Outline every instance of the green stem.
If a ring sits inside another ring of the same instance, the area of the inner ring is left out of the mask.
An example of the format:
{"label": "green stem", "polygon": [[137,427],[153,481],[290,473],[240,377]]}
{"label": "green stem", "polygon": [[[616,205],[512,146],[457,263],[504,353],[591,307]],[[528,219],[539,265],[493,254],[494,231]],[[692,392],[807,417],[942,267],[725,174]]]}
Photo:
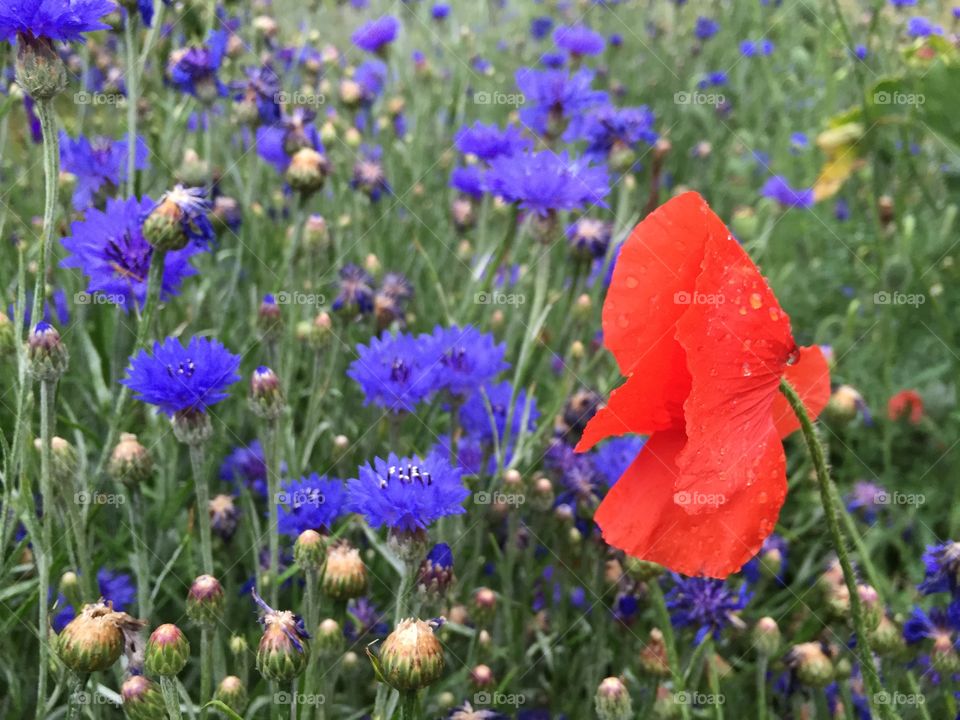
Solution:
{"label": "green stem", "polygon": [[94,602],[99,594],[95,578],[95,574],[87,536],[84,516],[78,503],[72,498],[67,498],[66,506],[71,531],[75,539],[78,564],[80,572],[79,582],[84,602]]}
{"label": "green stem", "polygon": [[44,291],[58,199],[60,165],[59,160],[59,140],[56,128],[56,120],[51,99],[37,100],[35,107],[41,124],[43,143],[43,159],[45,182],[45,197],[42,236],[31,313],[31,324],[36,325],[43,317],[42,301],[45,295]]}
{"label": "green stem", "polygon": [[418,696],[416,692],[406,692],[401,694],[400,699],[399,714],[400,720],[418,720],[419,716],[419,709]]}
{"label": "green stem", "polygon": [[167,713],[168,720],[181,720],[181,715],[179,699],[177,693],[175,678],[161,675],[160,682],[162,694]]}
{"label": "green stem", "polygon": [[[312,634],[317,633],[318,619],[317,588],[319,580],[317,570],[308,567],[305,573],[305,614],[307,630]],[[317,657],[317,649],[315,645],[311,645],[304,687],[307,706],[305,714],[309,716],[311,704],[314,700],[317,677],[316,667]]]}
{"label": "green stem", "polygon": [[138,610],[139,616],[147,619],[151,613],[150,592],[149,559],[146,553],[146,547],[144,539],[145,533],[140,532],[147,519],[143,511],[141,491],[137,486],[130,490],[131,500],[127,505],[127,512],[128,524],[133,535],[134,548],[135,572],[137,580]]}
{"label": "green stem", "polygon": [[889,704],[876,702],[884,690],[874,663],[874,657],[860,601],[857,581],[838,518],[839,501],[836,489],[830,476],[824,451],[813,424],[801,399],[792,386],[785,380],[781,380],[780,387],[799,421],[808,452],[813,463],[819,487],[821,502],[833,545],[838,557],[850,598],[850,609],[857,638],[856,650],[867,691],[867,699],[873,715],[888,720],[896,720],[898,716]]}
{"label": "green stem", "polygon": [[769,663],[769,659],[766,654],[761,653],[758,658],[756,670],[756,687],[757,709],[757,716],[758,720],[767,720],[768,716],[767,709],[766,693],[767,681],[766,677]]}
{"label": "green stem", "polygon": [[268,432],[269,438],[268,449],[269,455],[267,459],[269,524],[267,529],[269,550],[269,587],[272,606],[276,606],[278,601],[279,583],[279,536],[278,532],[279,516],[278,502],[282,443],[279,419],[271,422]]}
{"label": "green stem", "polygon": [[213,676],[213,647],[211,639],[212,630],[204,624],[201,628],[201,712],[200,717],[204,718],[208,717],[208,711],[205,706],[212,698]]}
{"label": "green stem", "polygon": [[128,139],[126,165],[126,181],[127,195],[134,195],[136,187],[135,178],[138,91],[137,60],[135,45],[135,26],[138,13],[128,11],[124,25],[124,42],[126,74],[126,98]]}
{"label": "green stem", "polygon": [[43,380],[40,384],[41,473],[40,482],[43,510],[41,520],[41,536],[38,548],[36,546],[39,589],[39,614],[38,625],[40,645],[39,650],[39,669],[36,716],[40,720],[46,716],[47,680],[49,661],[49,593],[52,564],[52,520],[55,504],[51,474],[53,423],[56,381]]}
{"label": "green stem", "polygon": [[209,508],[209,492],[208,485],[204,472],[204,452],[202,444],[191,444],[189,448],[190,458],[194,479],[196,500],[196,511],[200,536],[202,567],[202,573],[213,575],[214,569]]}
{"label": "green stem", "polygon": [[82,709],[85,704],[84,690],[89,675],[85,674],[75,673],[70,671],[70,684],[71,688],[68,700],[68,707],[66,716],[66,720],[79,720],[82,716]]}
{"label": "green stem", "polygon": [[[684,691],[684,683],[683,676],[680,670],[680,662],[671,621],[662,590],[657,577],[647,583],[648,595],[652,602],[658,625],[664,639],[670,671],[672,676],[674,693],[679,694]],[[683,720],[689,720],[689,707],[685,703],[680,705],[680,710]]]}
{"label": "green stem", "polygon": [[724,716],[723,709],[723,701],[721,700],[719,676],[717,665],[716,653],[712,639],[708,637],[706,644],[706,657],[708,680],[711,697],[711,703],[715,720],[723,720]]}

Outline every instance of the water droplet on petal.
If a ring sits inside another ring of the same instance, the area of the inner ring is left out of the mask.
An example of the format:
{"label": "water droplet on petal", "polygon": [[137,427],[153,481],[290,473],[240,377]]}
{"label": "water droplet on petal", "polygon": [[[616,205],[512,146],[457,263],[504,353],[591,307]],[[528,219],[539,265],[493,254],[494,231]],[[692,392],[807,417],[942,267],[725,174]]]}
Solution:
{"label": "water droplet on petal", "polygon": [[752,293],[749,300],[750,304],[753,309],[759,309],[762,305],[762,298],[759,293]]}

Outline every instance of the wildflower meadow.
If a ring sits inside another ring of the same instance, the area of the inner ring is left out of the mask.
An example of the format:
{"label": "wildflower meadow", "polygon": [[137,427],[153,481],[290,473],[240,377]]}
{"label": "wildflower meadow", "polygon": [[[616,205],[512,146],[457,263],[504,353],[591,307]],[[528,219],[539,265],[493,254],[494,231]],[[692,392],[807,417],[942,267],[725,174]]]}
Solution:
{"label": "wildflower meadow", "polygon": [[0,718],[128,720],[954,720],[960,717],[960,507],[958,481],[960,334],[960,5],[930,0],[0,0]]}

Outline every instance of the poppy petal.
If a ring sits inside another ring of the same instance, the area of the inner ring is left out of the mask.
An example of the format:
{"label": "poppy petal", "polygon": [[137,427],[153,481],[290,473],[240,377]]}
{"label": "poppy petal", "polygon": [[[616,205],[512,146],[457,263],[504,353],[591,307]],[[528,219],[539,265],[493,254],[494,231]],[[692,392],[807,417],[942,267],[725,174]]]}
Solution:
{"label": "poppy petal", "polygon": [[[724,228],[721,234],[712,233],[706,247],[701,273],[696,284],[697,300],[677,323],[678,339],[687,352],[687,363],[692,379],[691,391],[684,405],[688,444],[677,460],[682,472],[676,483],[676,491],[696,491],[706,496],[731,496],[754,481],[745,469],[774,430],[772,409],[787,362],[796,357],[797,349],[791,333],[789,320],[764,278],[742,247]],[[686,509],[692,513],[711,511],[710,506],[693,503]]]}
{"label": "poppy petal", "polygon": [[[784,377],[799,395],[811,419],[815,419],[826,405],[830,397],[830,377],[829,366],[820,346],[801,347],[796,363],[786,366]],[[798,429],[800,425],[788,402],[782,393],[778,393],[773,403],[773,415],[777,430],[783,439]]]}
{"label": "poppy petal", "polygon": [[708,512],[690,515],[685,508],[693,493],[673,489],[679,471],[677,460],[687,442],[685,432],[679,428],[656,433],[650,438],[629,468],[611,489],[596,511],[595,520],[601,528],[606,542],[634,556],[658,563],[676,572],[722,578],[738,570],[759,551],[764,540],[773,530],[786,495],[785,458],[782,445],[771,424],[769,434],[754,446],[756,451],[742,471],[752,474],[753,481],[749,487],[739,488]]}

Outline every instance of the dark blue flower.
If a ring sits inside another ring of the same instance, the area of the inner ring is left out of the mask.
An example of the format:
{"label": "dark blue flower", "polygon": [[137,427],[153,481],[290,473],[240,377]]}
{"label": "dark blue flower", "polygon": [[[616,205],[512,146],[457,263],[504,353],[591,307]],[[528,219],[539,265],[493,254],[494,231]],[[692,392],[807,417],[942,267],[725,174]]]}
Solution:
{"label": "dark blue flower", "polygon": [[510,434],[514,437],[519,433],[526,416],[526,430],[531,433],[535,428],[539,414],[535,398],[527,395],[523,388],[519,389],[514,398],[512,385],[508,380],[499,383],[486,385],[483,390],[470,396],[460,408],[460,422],[465,431],[488,443],[492,443],[495,436],[502,441],[506,429],[511,406],[511,400],[513,396],[513,408],[510,420]]}
{"label": "dark blue flower", "polygon": [[260,122],[266,125],[271,125],[280,121],[282,116],[281,107],[278,101],[280,90],[280,80],[276,72],[268,64],[246,69],[247,79],[235,97],[236,101],[250,101],[256,104]]}
{"label": "dark blue flower", "polygon": [[120,381],[134,392],[137,399],[157,406],[160,411],[168,415],[186,411],[203,412],[206,408],[227,398],[226,388],[240,379],[238,371],[241,356],[230,353],[218,340],[193,336],[185,348],[175,337],[168,337],[162,342],[155,342],[152,355],[144,348],[131,358],[126,378]]}
{"label": "dark blue flower", "polygon": [[[60,155],[62,169],[76,176],[76,184],[73,195],[73,204],[75,209],[80,210],[94,204],[96,195],[105,185],[108,190],[117,187],[126,180],[128,143],[126,139],[114,140],[107,137],[96,137],[91,140],[81,136],[74,140],[61,130],[60,135]],[[136,137],[134,167],[138,170],[148,169],[148,149],[142,138]]]}
{"label": "dark blue flower", "polygon": [[116,9],[116,5],[108,0],[0,0],[0,40],[9,41],[18,35],[28,40],[36,38],[64,41],[83,41],[83,33],[110,28],[101,19]]}
{"label": "dark blue flower", "polygon": [[384,51],[387,46],[395,40],[399,29],[399,22],[395,17],[388,15],[369,21],[357,29],[351,36],[351,40],[355,46],[365,51],[379,53]]}
{"label": "dark blue flower", "polygon": [[615,151],[633,149],[641,142],[651,145],[658,139],[658,135],[654,129],[655,119],[654,113],[645,106],[617,108],[607,104],[588,113],[580,131],[580,137],[588,142],[586,152],[587,156],[603,159],[610,157]]}
{"label": "dark blue flower", "polygon": [[567,63],[567,55],[559,52],[546,52],[541,55],[539,60],[540,64],[547,68],[554,69],[559,69],[564,67]]}
{"label": "dark blue flower", "polygon": [[553,27],[554,23],[553,19],[548,16],[540,16],[532,19],[530,23],[530,35],[535,39],[540,40],[546,37],[550,32]]}
{"label": "dark blue flower", "polygon": [[591,461],[597,472],[601,474],[609,485],[615,484],[636,458],[643,447],[645,441],[642,437],[628,435],[610,439],[595,448],[591,456]]}
{"label": "dark blue flower", "polygon": [[344,625],[344,634],[350,641],[356,641],[368,636],[383,637],[391,632],[387,613],[379,611],[373,603],[366,597],[361,597],[350,600],[347,606],[347,619]]}
{"label": "dark blue flower", "polygon": [[[154,204],[147,196],[140,201],[132,197],[125,200],[108,198],[105,211],[87,208],[84,219],[71,223],[71,235],[60,240],[70,254],[61,261],[61,266],[80,268],[88,279],[87,292],[130,310],[136,303],[143,305],[147,289],[147,278],[154,250],[141,233],[141,218]],[[170,251],[165,254],[161,288],[161,299],[166,300],[176,294],[182,279],[196,273],[189,263],[189,258],[200,250],[196,245],[191,244],[178,251]]]}
{"label": "dark blue flower", "polygon": [[318,131],[313,123],[314,113],[304,108],[298,107],[289,115],[283,115],[276,125],[258,127],[256,131],[257,152],[262,158],[274,165],[278,172],[282,174],[286,171],[292,157],[298,151],[304,148],[314,149],[321,154],[325,153]]}
{"label": "dark blue flower", "polygon": [[810,208],[814,202],[814,193],[812,188],[804,189],[794,189],[783,176],[770,176],[761,189],[761,195],[776,201],[783,207],[800,208]]}
{"label": "dark blue flower", "polygon": [[463,396],[473,393],[510,365],[503,360],[506,350],[506,343],[497,343],[491,334],[482,332],[469,325],[463,328],[452,326],[448,328],[436,327],[431,335],[424,335],[419,338],[427,357],[438,359],[434,376],[434,390],[445,390],[456,396]]}
{"label": "dark blue flower", "polygon": [[924,17],[920,16],[910,17],[907,23],[907,32],[911,37],[918,38],[928,37],[932,35],[942,35],[944,32],[943,28]]}
{"label": "dark blue flower", "polygon": [[934,608],[928,612],[919,607],[914,607],[908,619],[904,622],[903,631],[903,636],[908,644],[914,644],[928,639],[932,640],[944,650],[950,647],[957,647],[957,640],[956,633],[960,625],[960,607],[955,601],[945,610],[941,608]]}
{"label": "dark blue flower", "polygon": [[373,279],[363,268],[354,264],[347,264],[339,270],[339,292],[332,305],[334,311],[347,310],[353,313],[365,314],[373,310],[373,300],[374,296]]}
{"label": "dark blue flower", "polygon": [[605,257],[609,246],[613,228],[611,223],[595,218],[583,216],[567,227],[566,234],[574,259],[590,261],[596,258]]}
{"label": "dark blue flower", "polygon": [[351,187],[358,189],[367,195],[372,202],[376,202],[385,193],[389,194],[391,189],[386,177],[382,161],[382,148],[375,146],[362,146],[360,150],[359,156],[354,165]]}
{"label": "dark blue flower", "polygon": [[413,411],[418,403],[431,394],[435,388],[434,380],[438,358],[429,356],[425,353],[420,340],[404,332],[379,338],[371,338],[369,345],[357,345],[358,357],[348,366],[347,375],[359,384],[365,396],[365,405],[373,404],[394,412]]}
{"label": "dark blue flower", "polygon": [[444,20],[449,16],[450,10],[450,5],[443,3],[435,3],[431,9],[431,17],[435,20]]}
{"label": "dark blue flower", "polygon": [[883,487],[875,483],[867,481],[856,481],[851,491],[846,497],[846,507],[849,512],[859,514],[865,522],[872,525],[876,519],[877,513],[885,504],[884,502],[887,492]]}
{"label": "dark blue flower", "polygon": [[493,159],[487,177],[487,185],[490,192],[509,202],[518,203],[521,208],[544,217],[557,210],[581,210],[588,206],[607,207],[603,199],[610,192],[610,178],[605,168],[591,165],[582,159],[571,159],[566,152],[559,154],[546,150]]}
{"label": "dark blue flower", "polygon": [[586,110],[607,101],[607,93],[590,88],[595,74],[585,68],[571,75],[562,70],[538,70],[524,67],[516,70],[515,81],[525,100],[520,116],[523,123],[539,135],[558,136],[562,134],[564,124],[569,122],[571,131],[576,134],[580,119]]}
{"label": "dark blue flower", "polygon": [[699,16],[696,21],[695,28],[695,34],[698,39],[705,41],[716,35],[720,28],[719,23],[711,18],[703,16]]}
{"label": "dark blue flower", "polygon": [[298,480],[283,482],[281,493],[276,501],[279,508],[278,531],[290,537],[296,537],[305,530],[309,529],[329,533],[334,523],[343,513],[346,501],[346,490],[343,481],[312,473]]}
{"label": "dark blue flower", "polygon": [[943,543],[927,547],[923,557],[925,568],[925,576],[918,588],[924,595],[946,592],[956,596],[960,587],[960,542],[948,541]]}
{"label": "dark blue flower", "polygon": [[606,45],[604,37],[587,26],[578,24],[571,26],[558,26],[554,32],[553,38],[556,45],[574,56],[582,56],[595,55],[601,53]]}
{"label": "dark blue flower", "polygon": [[757,41],[747,40],[742,42],[740,46],[741,54],[746,57],[768,56],[772,54],[774,47],[773,42],[765,38]]}
{"label": "dark blue flower", "polygon": [[229,36],[225,30],[211,31],[205,45],[188,47],[172,56],[169,71],[171,82],[181,91],[194,96],[204,102],[212,102],[217,96],[227,96],[228,89],[217,76],[225,55]]}
{"label": "dark blue flower", "polygon": [[171,217],[179,217],[180,226],[187,238],[201,247],[207,245],[214,239],[215,235],[213,227],[208,216],[212,206],[206,195],[206,190],[201,187],[188,187],[178,184],[171,190],[164,193],[160,198],[144,215],[144,220],[155,212],[160,212]]}
{"label": "dark blue flower", "polygon": [[488,125],[477,121],[472,126],[464,127],[457,131],[454,140],[457,150],[465,154],[471,154],[486,162],[503,155],[512,155],[532,148],[533,142],[522,134],[521,130],[514,125],[509,124],[502,130],[496,125]]}
{"label": "dark blue flower", "polygon": [[456,167],[451,173],[450,182],[450,186],[462,193],[477,199],[481,198],[485,191],[485,186],[484,177],[482,171],[475,166],[468,166],[466,167]]}
{"label": "dark blue flower", "polygon": [[386,460],[375,458],[374,462],[360,467],[358,477],[347,481],[350,509],[363,515],[372,527],[386,526],[396,531],[413,531],[426,528],[441,517],[465,512],[462,503],[469,495],[469,491],[461,484],[461,470],[451,467],[446,458],[434,453],[422,460],[416,457],[400,458],[391,453]]}
{"label": "dark blue flower", "polygon": [[711,633],[716,640],[724,627],[731,625],[742,627],[743,623],[737,613],[745,608],[751,597],[744,583],[736,592],[722,580],[702,577],[684,577],[673,573],[673,585],[665,596],[667,606],[670,612],[672,622],[675,627],[698,627],[693,644],[698,645]]}
{"label": "dark blue flower", "polygon": [[750,584],[758,583],[764,572],[773,577],[781,584],[786,573],[788,545],[786,539],[774,533],[765,539],[759,552],[740,569]]}
{"label": "dark blue flower", "polygon": [[[130,574],[114,572],[106,568],[100,568],[97,573],[98,589],[103,600],[111,602],[115,610],[121,612],[131,605],[136,598],[136,589]],[[59,634],[76,615],[74,607],[66,604],[66,599],[62,594],[58,596],[58,611],[53,617],[51,623],[53,630]]]}
{"label": "dark blue flower", "polygon": [[242,445],[234,447],[224,460],[219,471],[219,476],[221,480],[237,484],[244,484],[260,496],[267,496],[267,469],[265,459],[260,441],[255,439],[248,445]]}
{"label": "dark blue flower", "polygon": [[353,80],[359,85],[361,92],[361,103],[367,105],[371,104],[383,91],[388,73],[387,66],[380,60],[371,58],[360,64],[354,71]]}

